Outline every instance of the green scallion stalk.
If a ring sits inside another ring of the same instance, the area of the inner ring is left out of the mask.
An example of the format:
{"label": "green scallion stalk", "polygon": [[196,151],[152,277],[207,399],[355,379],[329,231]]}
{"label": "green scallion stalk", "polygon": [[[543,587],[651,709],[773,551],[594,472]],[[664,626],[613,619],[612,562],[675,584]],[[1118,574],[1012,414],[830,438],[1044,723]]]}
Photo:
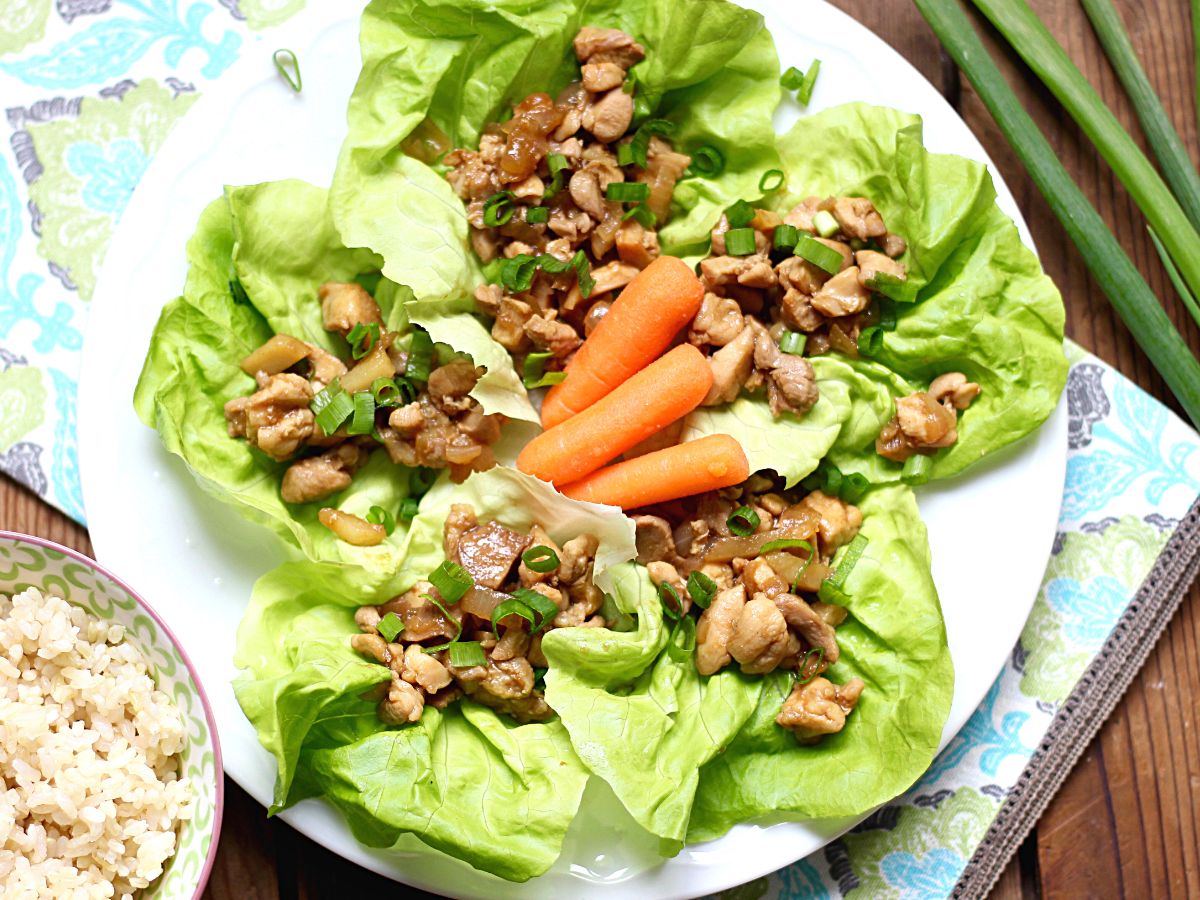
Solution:
{"label": "green scallion stalk", "polygon": [[717,590],[717,584],[711,577],[698,570],[695,570],[689,574],[686,585],[688,593],[694,604],[702,609],[708,607]]}
{"label": "green scallion stalk", "polygon": [[786,179],[782,170],[778,169],[771,169],[764,173],[759,182],[759,190],[764,193],[772,192],[782,187]]}
{"label": "green scallion stalk", "polygon": [[659,583],[657,589],[664,612],[668,619],[675,621],[682,615],[683,607],[681,598],[676,588],[665,580]]}
{"label": "green scallion stalk", "polygon": [[871,326],[861,331],[856,344],[860,355],[867,357],[876,356],[883,347],[884,330],[878,326]]}
{"label": "green scallion stalk", "polygon": [[428,580],[435,587],[442,598],[449,604],[455,604],[474,584],[473,579],[469,573],[460,565],[447,560],[442,562],[430,575]]}
{"label": "green scallion stalk", "polygon": [[493,631],[499,633],[499,624],[504,618],[514,615],[525,619],[529,624],[531,633],[536,626],[536,614],[523,600],[514,597],[498,604],[493,610],[491,619]]}
{"label": "green scallion stalk", "polygon": [[802,82],[797,90],[797,99],[802,105],[806,106],[810,103],[812,95],[822,62],[818,58],[810,66],[806,72]]}
{"label": "green scallion stalk", "polygon": [[1195,320],[1200,324],[1200,306],[1184,282],[1178,270],[1153,228],[1148,228],[1149,235],[1172,284]]}
{"label": "green scallion stalk", "polygon": [[285,48],[280,48],[273,53],[273,60],[275,67],[279,73],[287,82],[293,91],[299,94],[302,90],[302,78],[298,58],[293,50]]}
{"label": "green scallion stalk", "polygon": [[917,290],[915,285],[904,278],[885,272],[879,272],[867,281],[867,287],[899,303],[914,303],[917,299]]}
{"label": "green scallion stalk", "polygon": [[495,227],[507,224],[513,217],[515,210],[513,205],[514,195],[511,191],[500,191],[490,196],[484,203],[483,210],[483,218],[486,226]]}
{"label": "green scallion stalk", "polygon": [[760,524],[760,518],[757,512],[748,506],[743,506],[734,510],[727,519],[727,526],[731,533],[740,536],[745,536],[755,532]]}
{"label": "green scallion stalk", "polygon": [[1165,178],[1194,227],[1200,230],[1200,175],[1192,164],[1189,154],[1161,103],[1142,67],[1120,17],[1111,0],[1082,0],[1082,5],[1120,81],[1131,101],[1143,130]]}
{"label": "green scallion stalk", "polygon": [[406,497],[401,503],[399,513],[399,520],[406,522],[410,522],[419,514],[419,501],[413,497]]}
{"label": "green scallion stalk", "polygon": [[748,226],[754,218],[756,213],[754,207],[744,199],[740,199],[725,210],[726,219],[731,229]]}
{"label": "green scallion stalk", "polygon": [[434,348],[432,339],[426,331],[417,328],[412,334],[407,353],[407,358],[404,376],[409,379],[420,382],[427,382],[431,372]]}
{"label": "green scallion stalk", "polygon": [[371,392],[365,390],[353,394],[353,410],[350,422],[347,428],[347,433],[351,435],[363,435],[372,433],[375,426],[374,416],[375,412],[374,398]]}
{"label": "green scallion stalk", "polygon": [[334,434],[338,429],[355,411],[355,403],[352,396],[343,391],[335,382],[317,394],[310,405],[314,413],[316,424],[326,436]]}
{"label": "green scallion stalk", "polygon": [[813,226],[821,237],[827,238],[832,238],[840,229],[840,225],[831,213],[826,210],[818,210],[813,217]]}
{"label": "green scallion stalk", "polygon": [[450,664],[457,668],[468,668],[476,666],[483,666],[487,664],[487,660],[481,645],[478,641],[459,641],[451,644],[448,652]]}
{"label": "green scallion stalk", "polygon": [[789,331],[784,333],[780,341],[779,346],[781,351],[787,354],[794,355],[803,355],[807,341],[807,335],[799,332]]}
{"label": "green scallion stalk", "polygon": [[376,630],[388,643],[392,643],[395,639],[404,629],[404,623],[398,614],[394,612],[388,612],[380,621],[376,626]]}
{"label": "green scallion stalk", "polygon": [[367,521],[372,524],[382,525],[389,536],[394,532],[396,523],[392,514],[381,506],[376,505],[371,507],[366,517]]}
{"label": "green scallion stalk", "polygon": [[515,590],[512,595],[516,599],[522,602],[538,616],[538,623],[531,633],[535,634],[550,624],[560,611],[556,603],[548,597],[530,588],[522,587]]}
{"label": "green scallion stalk", "polygon": [[707,178],[715,178],[723,172],[726,163],[723,154],[716,148],[710,145],[704,145],[692,152],[692,162],[689,168],[689,174]]}
{"label": "green scallion stalk", "polygon": [[696,643],[696,627],[695,620],[687,616],[683,616],[672,630],[668,640],[667,651],[669,658],[676,662],[685,662],[690,658],[695,649]]}
{"label": "green scallion stalk", "polygon": [[545,366],[548,361],[553,358],[553,353],[547,352],[532,352],[526,355],[523,367],[523,382],[526,388],[530,389],[554,385],[562,382],[566,377],[566,373],[562,371],[545,372]]}
{"label": "green scallion stalk", "polygon": [[1107,162],[1160,237],[1193,293],[1200,293],[1200,236],[1154,167],[1044,25],[1024,0],[972,0],[981,10],[1062,104]]}
{"label": "green scallion stalk", "polygon": [[817,647],[809,650],[802,659],[797,669],[801,676],[796,683],[802,685],[807,684],[820,673],[824,658],[825,651],[823,647]]}
{"label": "green scallion stalk", "polygon": [[922,485],[928,482],[932,469],[932,457],[920,454],[909,457],[903,465],[901,473],[901,481],[906,484],[912,486]]}
{"label": "green scallion stalk", "polygon": [[649,196],[649,184],[644,182],[611,182],[606,189],[606,199],[621,202],[644,202]]}
{"label": "green scallion stalk", "polygon": [[[992,60],[957,0],[915,0],[917,7],[975,89],[1054,212],[1127,327],[1172,390],[1193,423],[1200,424],[1200,365],[1123,249],[1063,167],[1056,154],[1023,107]],[[1192,230],[1179,210],[1185,229]]]}
{"label": "green scallion stalk", "polygon": [[799,239],[799,232],[794,226],[784,223],[775,228],[773,234],[773,249],[792,251]]}
{"label": "green scallion stalk", "polygon": [[745,256],[754,254],[756,249],[756,240],[754,228],[742,227],[728,230],[724,236],[727,256]]}
{"label": "green scallion stalk", "polygon": [[548,207],[527,207],[525,211],[525,221],[529,224],[544,224],[548,223],[550,215],[550,211]]}
{"label": "green scallion stalk", "polygon": [[836,274],[840,271],[843,260],[842,254],[836,250],[821,243],[816,239],[805,233],[800,233],[794,251],[795,255],[804,259],[831,275]]}
{"label": "green scallion stalk", "polygon": [[541,574],[552,572],[560,566],[560,558],[553,549],[546,545],[537,545],[521,553],[522,561],[527,568],[534,572]]}

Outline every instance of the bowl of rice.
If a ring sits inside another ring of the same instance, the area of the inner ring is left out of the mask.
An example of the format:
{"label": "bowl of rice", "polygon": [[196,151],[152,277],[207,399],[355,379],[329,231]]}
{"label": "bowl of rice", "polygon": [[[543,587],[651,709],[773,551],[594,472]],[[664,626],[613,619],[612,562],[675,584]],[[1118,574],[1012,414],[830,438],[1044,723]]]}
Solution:
{"label": "bowl of rice", "polygon": [[0,531],[0,898],[19,900],[53,897],[182,900],[200,896],[207,881],[217,847],[223,804],[223,777],[219,745],[209,703],[188,658],[165,623],[128,585],[87,557],[45,539]]}

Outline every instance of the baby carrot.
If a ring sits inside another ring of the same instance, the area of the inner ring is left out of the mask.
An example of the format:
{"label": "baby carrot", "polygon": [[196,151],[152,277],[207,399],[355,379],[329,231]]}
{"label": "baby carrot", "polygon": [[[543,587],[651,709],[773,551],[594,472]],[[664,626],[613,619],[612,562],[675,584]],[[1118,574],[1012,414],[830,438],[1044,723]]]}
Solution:
{"label": "baby carrot", "polygon": [[712,382],[712,371],[705,357],[693,346],[685,344],[677,347],[630,378],[610,393],[580,413],[537,436],[524,447],[517,459],[517,469],[557,485],[578,480],[697,407],[704,398]]}
{"label": "baby carrot", "polygon": [[694,441],[677,445],[603,468],[580,480],[561,488],[563,494],[574,499],[617,506],[627,509],[645,506],[735,485],[749,477],[749,463],[739,443],[728,434],[714,434]]}
{"label": "baby carrot", "polygon": [[686,263],[676,257],[662,256],[653,261],[627,285],[567,366],[566,379],[547,393],[541,409],[542,427],[549,429],[590,406],[658,357],[670,344],[675,335],[694,318],[702,302],[704,291],[701,283]]}

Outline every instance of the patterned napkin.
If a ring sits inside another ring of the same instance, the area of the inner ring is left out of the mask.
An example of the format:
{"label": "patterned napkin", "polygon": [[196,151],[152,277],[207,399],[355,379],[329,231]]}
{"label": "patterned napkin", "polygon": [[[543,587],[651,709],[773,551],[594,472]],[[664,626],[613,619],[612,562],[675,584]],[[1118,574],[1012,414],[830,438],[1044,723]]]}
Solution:
{"label": "patterned napkin", "polygon": [[[1036,606],[1007,665],[983,703],[915,788],[815,855],[722,895],[729,898],[859,896],[976,896],[986,891],[1128,684],[1195,574],[1200,544],[1200,438],[1162,406],[1103,363],[1072,345],[1070,455],[1059,533]],[[172,125],[256,37],[252,32],[281,22],[303,7],[305,0],[5,0],[0,11],[0,90],[9,130],[0,158],[0,468],[73,518],[84,521],[75,443],[75,401],[83,327],[102,257],[128,199]]]}

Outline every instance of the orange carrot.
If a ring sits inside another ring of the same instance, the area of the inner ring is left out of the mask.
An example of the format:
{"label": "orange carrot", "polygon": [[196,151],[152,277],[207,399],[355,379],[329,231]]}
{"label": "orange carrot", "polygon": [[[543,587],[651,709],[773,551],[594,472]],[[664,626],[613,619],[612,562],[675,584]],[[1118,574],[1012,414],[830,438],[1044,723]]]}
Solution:
{"label": "orange carrot", "polygon": [[549,429],[592,405],[661,355],[678,332],[694,318],[703,300],[703,286],[687,264],[675,257],[663,256],[653,261],[627,285],[567,366],[566,379],[547,393],[541,409],[542,427]]}
{"label": "orange carrot", "polygon": [[690,442],[677,445],[603,468],[578,481],[562,487],[562,493],[574,499],[618,506],[627,509],[645,506],[735,485],[749,477],[749,464],[740,444],[728,434],[715,434]]}
{"label": "orange carrot", "polygon": [[584,411],[537,436],[524,447],[517,459],[517,469],[558,485],[578,480],[697,407],[702,401],[712,383],[712,371],[705,357],[693,346],[685,344],[677,347],[633,376]]}

